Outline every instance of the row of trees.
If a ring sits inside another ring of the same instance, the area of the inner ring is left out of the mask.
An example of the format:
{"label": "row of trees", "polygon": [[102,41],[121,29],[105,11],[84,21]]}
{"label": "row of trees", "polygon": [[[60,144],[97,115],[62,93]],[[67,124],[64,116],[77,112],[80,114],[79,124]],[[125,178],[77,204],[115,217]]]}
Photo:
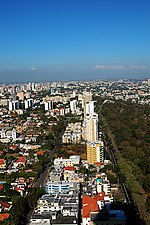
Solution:
{"label": "row of trees", "polygon": [[107,103],[103,104],[101,99],[97,99],[99,102],[97,109],[100,114],[101,121],[103,125],[103,128],[107,135],[109,139],[111,139],[112,144],[115,149],[115,156],[117,160],[119,174],[122,180],[126,185],[135,203],[138,207],[140,213],[146,224],[150,224],[150,217],[149,213],[150,209],[150,201],[149,197],[150,191],[150,174],[149,176],[150,170],[150,125],[149,127],[150,119],[149,114],[150,110],[150,106],[146,105],[142,105],[134,104],[130,102],[119,101],[115,101],[112,103]]}

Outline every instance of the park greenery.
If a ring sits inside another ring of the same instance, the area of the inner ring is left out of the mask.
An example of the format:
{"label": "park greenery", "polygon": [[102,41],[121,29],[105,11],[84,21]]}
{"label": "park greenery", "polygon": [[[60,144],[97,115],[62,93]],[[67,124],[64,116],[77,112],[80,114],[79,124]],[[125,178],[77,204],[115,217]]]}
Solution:
{"label": "park greenery", "polygon": [[115,150],[115,157],[117,160],[118,168],[116,168],[122,181],[125,183],[132,198],[134,203],[138,208],[139,213],[142,219],[147,225],[150,224],[150,197],[149,199],[150,191],[150,174],[150,127],[150,105],[141,105],[133,103],[129,101],[125,102],[120,100],[107,103],[103,103],[103,99],[97,97],[97,111],[100,115],[99,118],[100,118],[104,133],[109,140],[109,147]]}
{"label": "park greenery", "polygon": [[27,224],[27,215],[30,211],[34,209],[37,203],[37,201],[44,193],[44,191],[40,188],[32,188],[29,193],[25,196],[21,197],[22,196],[17,196],[14,198],[13,199],[13,205],[10,211],[11,216],[6,220],[5,219],[2,223],[2,225],[23,225]]}

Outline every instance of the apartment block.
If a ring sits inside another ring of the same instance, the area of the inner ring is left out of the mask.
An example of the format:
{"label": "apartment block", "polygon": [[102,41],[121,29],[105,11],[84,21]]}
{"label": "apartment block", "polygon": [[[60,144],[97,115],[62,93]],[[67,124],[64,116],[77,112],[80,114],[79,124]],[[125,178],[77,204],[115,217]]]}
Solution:
{"label": "apartment block", "polygon": [[94,164],[98,162],[103,162],[104,160],[104,146],[102,141],[98,141],[94,142],[87,142],[87,160],[89,164]]}

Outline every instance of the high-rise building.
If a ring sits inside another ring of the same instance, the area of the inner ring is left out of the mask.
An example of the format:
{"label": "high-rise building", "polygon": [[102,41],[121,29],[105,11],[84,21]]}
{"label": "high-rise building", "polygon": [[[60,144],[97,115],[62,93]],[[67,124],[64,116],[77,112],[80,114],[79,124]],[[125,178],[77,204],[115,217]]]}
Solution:
{"label": "high-rise building", "polygon": [[92,96],[91,92],[84,92],[83,95],[83,103],[82,107],[84,108],[84,120],[86,117],[86,103],[93,101],[92,100]]}
{"label": "high-rise building", "polygon": [[[94,164],[98,162],[103,162],[104,160],[104,146],[103,142],[99,140],[98,133],[98,121],[99,123],[98,115],[95,111],[94,101],[88,101],[84,106],[84,124],[83,128],[84,128],[85,128],[85,133],[83,129],[83,136],[87,142],[87,160],[89,164]],[[89,97],[90,95],[87,97]]]}
{"label": "high-rise building", "polygon": [[29,99],[25,100],[25,109],[32,108],[33,106],[33,99]]}
{"label": "high-rise building", "polygon": [[31,86],[32,91],[35,91],[35,83],[32,83]]}
{"label": "high-rise building", "polygon": [[13,100],[9,102],[9,111],[14,111],[19,109],[19,101],[17,100]]}
{"label": "high-rise building", "polygon": [[30,92],[27,92],[26,91],[25,96],[28,100],[31,96],[31,93]]}
{"label": "high-rise building", "polygon": [[73,114],[76,113],[77,107],[77,100],[74,100],[70,101],[70,107],[71,111]]}
{"label": "high-rise building", "polygon": [[95,106],[94,105],[95,101],[89,101],[91,102],[87,102],[85,106],[85,108],[86,116],[87,116],[94,113],[94,110]]}
{"label": "high-rise building", "polygon": [[17,95],[19,98],[19,100],[24,100],[24,92],[18,92]]}
{"label": "high-rise building", "polygon": [[87,142],[87,160],[89,164],[94,164],[98,162],[103,162],[104,160],[104,147],[103,142],[99,141],[95,141],[97,142]]}
{"label": "high-rise building", "polygon": [[16,139],[17,137],[16,129],[13,129],[12,132],[12,139]]}
{"label": "high-rise building", "polygon": [[94,142],[98,140],[98,115],[97,113],[94,113],[90,114],[90,115],[86,117],[86,140],[89,142]]}
{"label": "high-rise building", "polygon": [[55,88],[51,87],[50,89],[50,93],[51,95],[55,94]]}
{"label": "high-rise building", "polygon": [[16,101],[16,86],[14,86],[16,85],[12,86],[12,96],[14,101]]}
{"label": "high-rise building", "polygon": [[53,101],[46,101],[48,102],[44,102],[46,112],[48,110],[52,110],[53,108]]}

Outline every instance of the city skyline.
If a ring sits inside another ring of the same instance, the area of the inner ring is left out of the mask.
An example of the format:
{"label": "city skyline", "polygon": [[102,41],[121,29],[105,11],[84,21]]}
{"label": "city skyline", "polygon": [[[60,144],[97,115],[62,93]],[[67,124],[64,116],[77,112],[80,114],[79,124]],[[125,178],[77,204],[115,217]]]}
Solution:
{"label": "city skyline", "polygon": [[150,45],[149,41],[150,35],[150,15],[149,17],[150,4],[147,0],[141,1],[121,1],[117,0],[104,2],[96,0],[71,1],[67,0],[59,1],[51,1],[31,0],[30,2],[14,0],[0,2],[1,17],[0,24],[1,29],[0,42],[0,82],[15,82],[38,81],[72,80],[122,78],[134,78],[141,77],[148,78],[150,73]]}

